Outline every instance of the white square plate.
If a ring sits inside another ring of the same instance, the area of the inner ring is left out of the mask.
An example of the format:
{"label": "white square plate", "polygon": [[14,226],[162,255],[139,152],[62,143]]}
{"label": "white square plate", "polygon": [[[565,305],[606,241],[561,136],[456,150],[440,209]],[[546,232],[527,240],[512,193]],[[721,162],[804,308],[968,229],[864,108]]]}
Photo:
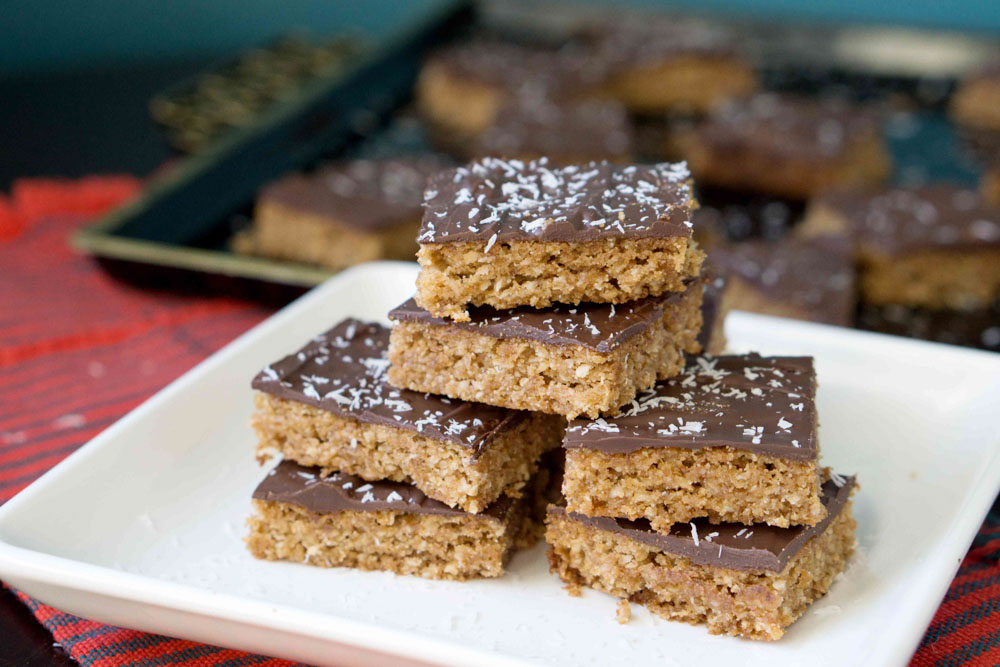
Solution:
{"label": "white square plate", "polygon": [[409,577],[257,561],[245,551],[242,540],[251,491],[264,474],[253,460],[250,378],[262,367],[348,315],[377,320],[413,292],[416,265],[383,261],[341,273],[226,347],[132,412],[0,508],[0,578],[60,609],[109,623],[320,664],[356,664],[403,655],[413,661],[452,664],[689,664],[792,665],[903,664],[914,649],[1000,485],[998,417],[1000,413],[1000,355],[743,313],[730,316],[727,331],[732,349],[773,354],[813,354],[818,361],[822,459],[844,473],[858,473],[861,487],[855,501],[861,547],[845,577],[775,644],[708,636],[704,629],[658,620],[637,606],[628,626],[615,623],[615,600],[593,591],[572,599],[548,572],[542,546],[517,555],[503,579],[465,583],[435,582]]}

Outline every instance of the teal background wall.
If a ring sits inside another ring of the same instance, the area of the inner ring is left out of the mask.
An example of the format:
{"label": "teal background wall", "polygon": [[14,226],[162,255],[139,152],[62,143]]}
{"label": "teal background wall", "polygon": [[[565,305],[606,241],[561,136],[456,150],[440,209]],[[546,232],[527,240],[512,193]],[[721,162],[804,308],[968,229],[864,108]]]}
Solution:
{"label": "teal background wall", "polygon": [[[195,59],[229,53],[247,45],[258,44],[292,29],[323,34],[348,27],[373,34],[392,28],[438,0],[87,0],[0,0],[0,75],[27,75],[84,67],[101,67],[123,62],[144,63]],[[811,21],[855,21],[930,26],[1000,33],[1000,0],[634,0],[602,3],[587,0],[588,4],[655,7]]]}
{"label": "teal background wall", "polygon": [[80,67],[104,67],[125,62],[152,63],[173,60],[192,60],[228,54],[245,46],[259,44],[291,30],[322,35],[348,29],[374,34],[390,30],[426,8],[438,4],[437,0],[330,0],[313,2],[302,0],[48,0],[0,0],[0,75],[30,75]]}

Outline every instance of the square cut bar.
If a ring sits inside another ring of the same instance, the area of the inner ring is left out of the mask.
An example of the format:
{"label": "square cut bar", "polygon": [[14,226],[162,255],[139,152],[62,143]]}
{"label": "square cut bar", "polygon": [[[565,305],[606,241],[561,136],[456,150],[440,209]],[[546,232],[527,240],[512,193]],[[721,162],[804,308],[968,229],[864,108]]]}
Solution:
{"label": "square cut bar", "polygon": [[709,250],[706,264],[714,274],[726,276],[724,300],[728,308],[849,327],[854,323],[856,305],[855,288],[856,278],[851,244],[843,238],[824,237],[813,239],[788,239],[777,242],[754,241]]}
{"label": "square cut bar", "polygon": [[953,185],[936,184],[911,188],[894,188],[874,192],[846,191],[829,193],[813,201],[796,233],[801,236],[845,235],[852,241],[863,300],[871,304],[966,310],[986,307],[1000,295],[1000,210],[986,203],[977,191]]}
{"label": "square cut bar", "polygon": [[500,41],[484,39],[452,44],[432,54],[423,65],[416,87],[417,108],[429,125],[433,135],[445,135],[450,145],[473,141],[497,122],[502,109],[511,101],[526,96],[541,95],[568,101],[594,97],[594,83],[602,81],[605,69],[591,55],[575,49],[553,50]]}
{"label": "square cut bar", "polygon": [[812,357],[764,357],[752,354],[693,358],[683,373],[639,396],[620,416],[604,419],[571,421],[564,440],[566,459],[563,491],[569,511],[589,516],[607,516],[647,520],[654,530],[666,531],[675,523],[706,516],[711,522],[764,523],[776,526],[815,525],[826,516],[821,501],[815,399],[816,381]]}
{"label": "square cut bar", "polygon": [[255,557],[270,560],[289,560],[324,567],[351,567],[367,570],[383,570],[429,578],[458,580],[500,576],[510,555],[518,548],[529,547],[539,538],[529,497],[517,498],[503,496],[479,514],[466,513],[429,498],[412,484],[383,481],[370,482],[339,471],[324,475],[322,470],[284,461],[268,474],[253,494],[255,513],[249,518],[248,548]]}
{"label": "square cut bar", "polygon": [[756,640],[776,640],[815,601],[827,593],[854,550],[856,522],[851,515],[851,497],[856,481],[835,476],[822,487],[826,518],[814,527],[779,528],[765,525],[711,524],[703,520],[678,524],[663,532],[654,532],[646,523],[610,518],[591,518],[550,505],[546,533],[550,570],[567,583],[572,594],[587,586],[648,607],[651,612],[666,619],[706,625],[711,634],[726,634]]}
{"label": "square cut bar", "polygon": [[430,181],[425,196],[425,211],[419,237],[417,303],[434,315],[468,322],[468,305],[509,309],[521,306],[544,308],[559,303],[620,303],[685,289],[685,281],[698,275],[704,255],[692,239],[690,175],[683,164],[620,166],[602,162],[552,168],[546,159],[528,162],[483,158],[464,167],[442,172]]}
{"label": "square cut bar", "polygon": [[428,177],[448,165],[444,161],[428,157],[377,160],[355,160],[329,165],[311,174],[291,174],[265,187],[257,201],[252,227],[235,237],[234,247],[238,252],[308,263],[336,269],[368,261],[383,259],[413,260],[417,249],[416,238],[422,215],[422,196]]}
{"label": "square cut bar", "polygon": [[693,129],[678,131],[672,138],[672,150],[688,162],[699,185],[711,185],[742,191],[758,192],[803,200],[831,186],[875,186],[885,181],[890,174],[891,161],[881,136],[877,117],[873,113],[844,105],[768,93],[724,105]]}
{"label": "square cut bar", "polygon": [[393,385],[506,407],[574,417],[583,414],[594,416],[615,411],[657,380],[677,374],[684,366],[684,354],[700,350],[697,340],[702,321],[700,309],[703,285],[696,281],[685,291],[623,304],[585,304],[537,310],[526,307],[504,312],[487,307],[473,309],[471,322],[456,322],[434,317],[411,299],[388,314],[397,324],[391,332],[389,380]]}
{"label": "square cut bar", "polygon": [[644,17],[640,20],[604,21],[587,31],[593,35],[594,59],[601,63],[606,72],[603,88],[607,94],[623,102],[632,111],[639,114],[698,114],[708,112],[726,100],[747,96],[756,90],[758,83],[751,64],[739,53],[739,38],[730,29],[674,18],[668,22]]}
{"label": "square cut bar", "polygon": [[542,453],[558,446],[565,426],[561,418],[499,408],[394,388],[386,382],[388,328],[349,319],[316,338],[298,352],[266,367],[252,382],[256,391],[256,409],[252,422],[259,438],[258,453],[262,459],[275,452],[300,464],[348,473],[370,480],[388,480],[414,483],[430,497],[468,512],[481,512],[504,493],[515,496],[537,469]]}

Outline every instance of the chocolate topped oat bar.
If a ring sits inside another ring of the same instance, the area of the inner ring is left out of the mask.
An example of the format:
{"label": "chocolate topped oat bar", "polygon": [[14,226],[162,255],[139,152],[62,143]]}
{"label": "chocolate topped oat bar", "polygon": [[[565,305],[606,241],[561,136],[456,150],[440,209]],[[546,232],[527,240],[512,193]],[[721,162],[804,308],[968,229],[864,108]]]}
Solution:
{"label": "chocolate topped oat bar", "polygon": [[675,375],[683,367],[684,354],[698,351],[697,335],[701,325],[701,283],[694,280],[683,293],[672,292],[623,304],[581,304],[577,306],[557,306],[542,310],[525,307],[502,311],[486,306],[470,310],[470,322],[456,322],[432,315],[411,299],[390,312],[390,318],[398,322],[391,333],[389,378],[392,384],[502,406],[573,417],[583,414],[594,416],[615,411],[657,380]]}
{"label": "chocolate topped oat bar", "polygon": [[353,160],[327,165],[310,174],[291,174],[264,187],[257,201],[252,226],[237,237],[233,246],[239,252],[304,262],[336,269],[363,262],[381,259],[413,260],[417,247],[415,239],[422,215],[421,201],[428,177],[447,166],[445,161],[430,157],[401,157],[390,159],[371,159]]}
{"label": "chocolate topped oat bar", "polygon": [[699,183],[800,199],[806,199],[821,190],[835,186],[857,186],[876,185],[886,180],[890,171],[890,159],[881,135],[878,117],[871,112],[839,102],[767,93],[725,104],[693,129],[680,132],[672,139],[675,149],[689,164]]}
{"label": "chocolate topped oat bar", "polygon": [[819,450],[815,404],[816,378],[811,357],[763,357],[753,354],[693,358],[681,374],[640,395],[616,417],[571,420],[564,441],[567,457],[563,488],[568,510],[589,516],[606,516],[648,520],[654,530],[667,530],[673,524],[704,516],[714,522],[765,523],[776,526],[814,525],[824,518],[819,492],[822,471],[817,467]]}
{"label": "chocolate topped oat bar", "polygon": [[622,166],[601,162],[555,167],[543,159],[528,162],[484,158],[457,169],[441,172],[429,183],[425,198],[425,212],[418,240],[420,244],[417,303],[436,316],[468,320],[467,307],[486,305],[501,309],[523,306],[542,308],[558,303],[575,304],[582,302],[619,303],[684,289],[685,281],[699,274],[703,255],[692,239],[690,175],[683,164]]}
{"label": "chocolate topped oat bar", "polygon": [[469,512],[480,512],[506,491],[517,491],[533,474],[543,451],[557,447],[564,428],[560,418],[488,406],[395,388],[386,381],[388,328],[349,319],[314,339],[300,351],[266,367],[252,382],[257,394],[253,424],[259,438],[259,453],[263,458],[274,452],[304,465],[359,475],[365,479],[413,482],[430,497]]}

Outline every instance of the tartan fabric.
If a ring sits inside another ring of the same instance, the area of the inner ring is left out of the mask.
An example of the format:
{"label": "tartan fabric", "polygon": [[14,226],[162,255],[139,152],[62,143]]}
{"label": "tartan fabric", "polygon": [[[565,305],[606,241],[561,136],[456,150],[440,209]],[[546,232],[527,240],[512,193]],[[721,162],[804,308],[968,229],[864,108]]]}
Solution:
{"label": "tartan fabric", "polygon": [[[92,215],[136,192],[137,180],[126,178],[91,178],[80,182],[22,182],[8,199],[0,195],[0,322],[0,502],[5,501],[82,444],[212,352],[268,315],[270,311],[252,304],[220,298],[194,298],[139,290],[111,280],[86,258],[73,254],[65,239],[84,216]],[[911,662],[914,666],[1000,665],[1000,511],[994,509],[985,521]],[[74,659],[86,667],[184,665],[189,666],[290,665],[287,661],[99,624],[59,611],[19,593],[32,612]]]}

